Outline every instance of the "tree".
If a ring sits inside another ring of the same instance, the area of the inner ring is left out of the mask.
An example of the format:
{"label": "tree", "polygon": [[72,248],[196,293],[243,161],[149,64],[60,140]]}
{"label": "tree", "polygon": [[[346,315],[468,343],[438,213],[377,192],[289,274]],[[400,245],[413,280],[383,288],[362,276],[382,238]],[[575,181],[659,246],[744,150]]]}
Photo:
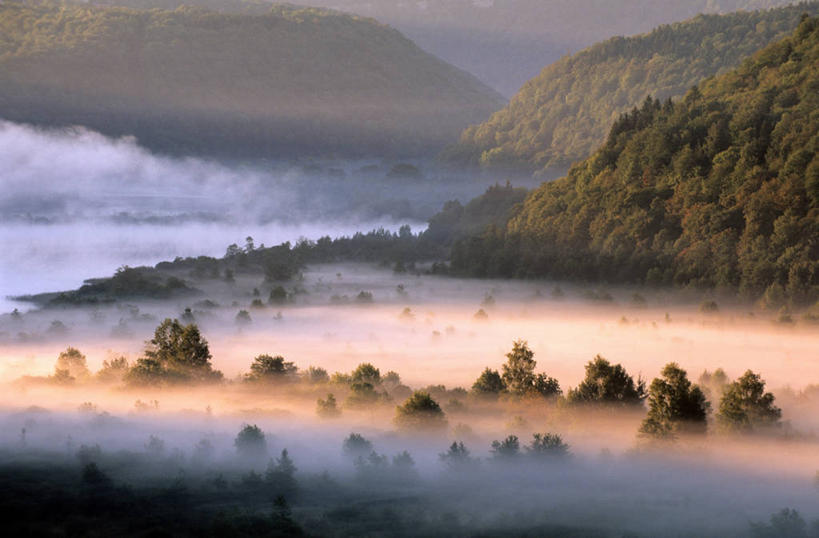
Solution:
{"label": "tree", "polygon": [[474,465],[478,462],[470,456],[470,451],[464,446],[463,442],[453,442],[446,452],[439,454],[440,461],[451,471],[463,469]]}
{"label": "tree", "polygon": [[317,401],[317,406],[316,413],[321,418],[334,418],[339,416],[341,412],[338,408],[336,399],[332,393],[328,394],[326,399],[319,398]]}
{"label": "tree", "polygon": [[109,383],[121,381],[128,371],[130,367],[128,360],[123,356],[108,359],[103,361],[102,367],[96,375],[98,380],[107,383]]}
{"label": "tree", "polygon": [[640,405],[646,397],[646,391],[645,382],[639,378],[636,384],[634,380],[621,364],[613,365],[598,354],[594,359],[586,364],[585,368],[586,374],[584,379],[575,389],[571,389],[568,394],[568,402],[577,404],[588,403],[635,405]]}
{"label": "tree", "polygon": [[373,446],[371,442],[358,433],[352,433],[343,441],[342,450],[345,455],[354,459],[365,456],[373,451]]}
{"label": "tree", "polygon": [[569,445],[564,442],[559,434],[545,433],[546,434],[535,433],[531,444],[526,447],[527,454],[532,457],[537,459],[556,458],[563,458],[569,455]]}
{"label": "tree", "polygon": [[211,357],[207,341],[202,337],[196,324],[183,325],[177,320],[165,319],[156,329],[152,340],[148,343],[144,357],[139,359],[126,377],[127,382],[138,384],[168,381],[193,381],[197,382],[218,381],[222,379],[222,373],[212,368]]}
{"label": "tree", "polygon": [[706,419],[709,405],[701,389],[697,386],[692,384],[687,377],[687,373],[673,362],[666,365],[662,371],[662,377],[653,380],[649,389],[649,411],[639,430],[642,435],[657,438],[674,438],[677,433],[704,433],[706,429]]}
{"label": "tree", "polygon": [[272,289],[269,295],[269,304],[280,305],[286,304],[288,300],[288,296],[287,292],[283,286],[279,285]]}
{"label": "tree", "polygon": [[729,378],[722,368],[718,368],[712,373],[707,370],[703,372],[698,380],[698,384],[701,388],[709,401],[713,401],[715,396],[721,396],[730,382]]}
{"label": "tree", "polygon": [[788,508],[784,508],[770,517],[770,524],[766,524],[761,522],[755,523],[751,523],[752,536],[759,538],[805,538],[816,535],[815,531],[809,534],[807,523],[796,509]]}
{"label": "tree", "polygon": [[472,385],[472,391],[477,394],[483,396],[496,396],[505,390],[506,386],[503,380],[497,370],[493,370],[487,367]]}
{"label": "tree", "polygon": [[55,364],[55,373],[62,371],[66,372],[69,377],[79,380],[87,380],[90,376],[90,372],[87,366],[86,357],[77,349],[70,346],[60,353]]}
{"label": "tree", "polygon": [[236,315],[234,319],[235,323],[240,326],[244,326],[248,325],[252,323],[252,318],[247,310],[241,309]]}
{"label": "tree", "polygon": [[98,488],[107,488],[112,485],[112,481],[108,475],[101,471],[95,462],[89,462],[83,466],[82,475],[82,482],[88,486]]}
{"label": "tree", "polygon": [[369,383],[374,387],[380,385],[381,381],[380,370],[370,363],[362,363],[351,373],[351,383]]}
{"label": "tree", "polygon": [[237,453],[240,457],[251,460],[258,460],[267,456],[267,445],[265,435],[257,425],[245,425],[240,431],[234,441],[234,446],[236,447]]}
{"label": "tree", "polygon": [[758,374],[748,370],[745,374],[726,387],[721,398],[716,419],[721,428],[729,431],[742,432],[748,432],[777,425],[781,417],[781,410],[774,405],[774,394],[765,391],[765,383]]}
{"label": "tree", "polygon": [[392,457],[391,467],[393,472],[398,478],[406,480],[407,479],[411,479],[417,477],[417,472],[415,468],[415,462],[411,455],[408,451],[405,450],[400,453]]}
{"label": "tree", "polygon": [[514,342],[512,351],[506,354],[507,361],[502,368],[503,372],[502,379],[508,391],[512,394],[518,396],[526,396],[537,394],[547,397],[556,396],[561,393],[559,383],[554,379],[542,374],[536,375],[534,371],[537,363],[533,358],[534,353],[528,346],[527,341],[518,340]]}
{"label": "tree", "polygon": [[323,368],[310,366],[307,371],[306,377],[308,382],[314,384],[323,384],[329,382],[329,376],[327,370]]}
{"label": "tree", "polygon": [[351,391],[346,400],[345,405],[352,408],[364,406],[372,404],[378,401],[381,396],[375,389],[372,384],[365,382],[353,382],[350,387]]}
{"label": "tree", "polygon": [[416,391],[400,406],[396,408],[395,424],[399,429],[420,431],[425,430],[440,430],[447,427],[447,423],[444,412],[436,401],[432,398],[428,392]]}
{"label": "tree", "polygon": [[502,441],[495,440],[491,444],[491,452],[495,460],[508,460],[516,458],[520,455],[520,447],[519,438],[515,435],[510,435]]}
{"label": "tree", "polygon": [[247,381],[258,382],[274,382],[294,380],[297,374],[298,369],[293,362],[286,361],[283,356],[272,356],[265,354],[256,356],[250,367],[250,372],[244,376]]}
{"label": "tree", "polygon": [[297,490],[297,483],[294,476],[297,469],[289,455],[287,449],[283,449],[280,456],[275,461],[271,460],[265,473],[265,481],[279,494],[291,494]]}

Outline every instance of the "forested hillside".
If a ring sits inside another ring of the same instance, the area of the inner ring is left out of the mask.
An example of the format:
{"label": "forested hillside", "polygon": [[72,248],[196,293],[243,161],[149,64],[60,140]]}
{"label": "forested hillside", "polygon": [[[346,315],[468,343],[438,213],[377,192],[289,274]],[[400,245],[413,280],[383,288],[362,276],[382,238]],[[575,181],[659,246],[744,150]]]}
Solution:
{"label": "forested hillside", "polygon": [[499,96],[467,74],[422,51],[400,33],[373,20],[326,10],[274,6],[265,14],[222,13],[183,7],[173,11],[94,7],[54,3],[6,2],[0,5],[0,118],[43,125],[83,125],[110,135],[134,135],[148,148],[177,153],[222,154],[232,156],[264,156],[338,153],[355,155],[412,154],[438,149],[468,124],[485,117],[503,105]]}
{"label": "forested hillside", "polygon": [[615,122],[604,145],[588,159],[574,166],[567,177],[544,185],[531,192],[505,228],[490,228],[481,236],[455,243],[451,265],[456,272],[481,276],[546,276],[579,279],[735,289],[750,297],[761,297],[770,306],[791,302],[815,301],[819,295],[819,18],[806,18],[792,35],[763,49],[735,70],[700,84],[677,103],[649,100]]}
{"label": "forested hillside", "polygon": [[[382,0],[298,0],[295,4],[340,9],[352,13],[372,17],[397,29],[427,51],[475,75],[481,80],[509,97],[515,94],[525,81],[537,75],[543,67],[556,61],[565,55],[616,35],[632,35],[646,32],[659,25],[688,19],[700,13],[724,13],[739,10],[777,7],[793,2],[789,0],[506,0],[499,1],[453,0],[398,1]],[[256,12],[271,4],[262,0],[90,0],[90,3],[143,8],[159,7],[172,9],[183,4],[230,11]]]}
{"label": "forested hillside", "polygon": [[649,95],[662,100],[681,95],[705,78],[725,71],[769,43],[782,38],[795,28],[802,13],[819,14],[819,3],[815,2],[766,11],[732,13],[727,15],[702,15],[688,21],[660,27],[648,34],[629,38],[617,37],[596,45],[547,67],[535,78],[527,82],[506,108],[497,112],[485,123],[470,127],[463,132],[459,142],[444,153],[444,160],[530,172],[553,168],[565,170],[570,164],[586,157],[604,141],[606,133],[618,115],[639,104]]}

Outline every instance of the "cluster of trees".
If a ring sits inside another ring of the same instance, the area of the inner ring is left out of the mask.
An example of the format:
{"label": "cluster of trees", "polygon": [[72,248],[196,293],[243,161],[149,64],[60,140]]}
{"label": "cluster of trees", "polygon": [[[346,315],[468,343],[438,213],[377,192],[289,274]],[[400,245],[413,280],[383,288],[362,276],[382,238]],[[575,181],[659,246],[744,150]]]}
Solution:
{"label": "cluster of trees", "polygon": [[561,278],[733,289],[750,298],[761,298],[769,307],[808,304],[819,299],[819,123],[816,119],[819,48],[819,21],[806,16],[792,35],[763,49],[736,69],[694,88],[678,103],[647,98],[643,105],[615,121],[605,144],[587,160],[574,166],[567,177],[541,186],[530,193],[505,228],[490,227],[481,235],[457,241],[451,251],[451,270],[456,273],[477,276],[557,277]]}
{"label": "cluster of trees", "polygon": [[157,271],[145,268],[132,268],[128,266],[119,267],[112,277],[99,279],[89,279],[81,287],[76,290],[57,293],[49,293],[30,298],[38,302],[45,302],[53,306],[62,306],[96,304],[109,302],[119,299],[137,298],[162,299],[185,296],[195,294],[196,290],[188,286],[185,281],[175,276],[163,275]]}
{"label": "cluster of trees", "polygon": [[333,152],[351,155],[410,155],[439,150],[469,123],[480,121],[503,105],[501,97],[473,77],[426,53],[395,30],[369,19],[327,10],[280,6],[257,13],[224,13],[187,6],[172,10],[140,10],[46,1],[42,2],[5,2],[0,7],[0,115],[11,121],[61,126],[82,125],[112,136],[135,135],[142,145],[165,152],[257,157],[299,154],[324,155]]}
{"label": "cluster of trees", "polygon": [[[539,396],[549,398],[562,397],[563,392],[557,380],[542,374],[535,374],[536,362],[533,358],[534,354],[526,342],[521,340],[514,342],[512,351],[507,354],[507,361],[502,367],[502,373],[487,367],[472,385],[472,393],[478,396],[496,398],[500,396],[515,397]],[[613,364],[599,355],[585,365],[585,378],[577,387],[571,388],[563,399],[569,405],[641,406],[647,395],[645,383],[640,377],[636,382],[621,364]]]}
{"label": "cluster of trees", "polygon": [[[672,439],[681,434],[704,434],[707,429],[707,420],[712,408],[703,389],[689,380],[686,372],[675,363],[669,363],[663,369],[660,377],[653,380],[649,388],[648,401],[648,413],[640,428],[640,435],[657,439]],[[719,390],[719,403],[715,418],[719,430],[732,433],[749,433],[770,431],[780,426],[781,410],[774,405],[774,396],[769,392],[765,392],[765,383],[758,374],[748,370],[738,379],[729,383],[727,377],[719,376],[716,381],[706,373],[703,380]]]}
{"label": "cluster of trees", "polygon": [[[122,267],[111,277],[90,280],[77,290],[16,297],[17,301],[29,301],[47,306],[57,306],[104,303],[124,299],[144,298],[163,299],[200,293],[184,276],[192,280],[217,280],[233,282],[240,276],[262,276],[264,284],[270,287],[267,303],[274,306],[286,304],[292,300],[294,292],[286,290],[283,284],[296,278],[307,264],[347,261],[370,262],[388,266],[413,267],[416,262],[446,259],[448,250],[443,243],[424,233],[414,234],[409,225],[404,225],[395,233],[382,228],[335,238],[325,236],[315,240],[304,239],[294,244],[287,242],[273,246],[255,245],[252,237],[248,237],[244,246],[232,244],[227,247],[225,255],[220,258],[205,256],[181,258],[158,263],[155,267]],[[496,214],[502,214],[523,196],[518,190],[508,186],[498,188]],[[436,231],[448,237],[458,236],[460,232],[439,225]],[[263,306],[264,302],[260,296],[255,306]],[[365,295],[357,298],[361,302],[368,302]],[[218,306],[214,303],[204,301],[205,306]],[[479,219],[476,214],[465,219]],[[460,223],[454,223],[453,227],[461,228]]]}
{"label": "cluster of trees", "polygon": [[[648,411],[639,431],[645,438],[672,439],[681,434],[700,434],[706,432],[713,401],[719,400],[714,418],[718,430],[730,433],[769,432],[781,426],[781,410],[774,403],[774,395],[765,391],[765,381],[750,369],[732,383],[722,369],[703,373],[697,386],[688,379],[687,372],[675,363],[668,363],[647,389],[641,377],[635,381],[621,364],[612,364],[599,355],[585,365],[585,378],[564,396],[557,380],[535,370],[534,353],[524,340],[514,342],[500,373],[487,367],[472,385],[473,396],[480,398],[537,398],[558,399],[570,406],[606,406],[641,408],[647,398]],[[414,391],[402,384],[398,374],[391,371],[384,375],[371,363],[362,363],[349,374],[337,372],[331,376],[323,368],[311,367],[301,374],[297,366],[283,357],[264,354],[255,357],[243,382],[262,386],[300,381],[315,385],[334,384],[347,392],[346,407],[353,409],[392,402],[396,397],[406,399],[396,409],[394,424],[400,431],[440,433],[448,428],[446,414],[434,397],[452,398],[448,404],[457,412],[465,409],[461,400],[469,394],[463,389],[448,390],[442,385]],[[167,318],[157,328],[143,356],[130,366],[125,358],[107,359],[97,376],[102,382],[122,381],[132,386],[222,382],[223,374],[212,367],[208,345],[195,324],[185,325]],[[63,384],[88,381],[92,377],[85,357],[77,348],[69,347],[58,356],[52,381]],[[336,418],[342,413],[334,394],[330,392],[326,398],[318,398],[316,413],[323,418]],[[258,438],[257,434],[247,429],[243,435]],[[243,450],[251,450],[252,443],[248,441]],[[255,450],[264,451],[260,441]]]}
{"label": "cluster of trees", "polygon": [[474,393],[485,396],[496,396],[502,393],[507,393],[515,397],[522,397],[539,396],[549,398],[557,396],[563,393],[557,380],[542,373],[535,373],[536,363],[533,352],[524,340],[518,340],[513,343],[513,348],[506,356],[508,361],[502,365],[502,374],[487,367],[471,387]]}
{"label": "cluster of trees", "polygon": [[551,167],[565,169],[571,164],[586,157],[605,141],[605,134],[619,115],[638,105],[649,95],[662,99],[682,96],[691,86],[737,65],[744,59],[770,43],[782,38],[797,26],[801,12],[819,13],[819,3],[813,2],[764,11],[730,13],[723,15],[702,15],[685,22],[662,26],[648,34],[628,38],[617,37],[591,47],[548,66],[536,77],[525,84],[506,108],[494,114],[485,123],[470,127],[462,133],[459,143],[445,151],[444,158],[483,166],[542,172]]}

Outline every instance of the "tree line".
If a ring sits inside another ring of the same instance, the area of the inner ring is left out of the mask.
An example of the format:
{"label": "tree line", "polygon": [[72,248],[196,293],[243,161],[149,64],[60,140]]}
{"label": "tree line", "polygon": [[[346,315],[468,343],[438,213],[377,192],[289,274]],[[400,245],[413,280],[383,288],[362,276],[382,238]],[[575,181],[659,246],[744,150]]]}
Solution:
{"label": "tree line", "polygon": [[[397,398],[404,401],[395,408],[394,425],[398,430],[434,433],[446,432],[449,424],[445,410],[436,398],[451,398],[447,404],[456,413],[464,409],[463,401],[470,396],[487,402],[501,398],[579,407],[605,407],[643,409],[647,400],[647,414],[639,430],[640,436],[658,439],[672,439],[682,434],[706,433],[713,400],[718,403],[713,418],[718,431],[737,433],[772,432],[781,427],[781,412],[760,375],[750,370],[732,382],[721,369],[713,373],[705,372],[697,385],[690,381],[685,370],[676,363],[669,363],[649,385],[640,377],[635,380],[621,364],[613,364],[599,355],[585,365],[585,377],[577,386],[564,393],[557,379],[536,371],[537,362],[527,342],[518,339],[513,345],[499,371],[487,367],[478,375],[469,392],[461,388],[450,389],[434,385],[415,391],[402,383],[398,373],[391,371],[384,374],[371,363],[362,363],[350,373],[337,372],[331,375],[321,367],[310,367],[302,373],[295,364],[281,356],[257,355],[240,381],[251,388],[292,383],[305,383],[319,387],[337,387],[347,393],[344,408],[357,409],[392,403]],[[142,356],[131,365],[124,357],[106,360],[96,376],[99,381],[135,387],[225,383],[224,375],[213,367],[208,344],[195,324],[184,325],[177,320],[166,319],[157,327]],[[61,384],[83,383],[93,379],[85,357],[77,348],[69,347],[58,356],[50,381]],[[335,419],[343,413],[333,392],[317,400],[316,414],[322,419]]]}

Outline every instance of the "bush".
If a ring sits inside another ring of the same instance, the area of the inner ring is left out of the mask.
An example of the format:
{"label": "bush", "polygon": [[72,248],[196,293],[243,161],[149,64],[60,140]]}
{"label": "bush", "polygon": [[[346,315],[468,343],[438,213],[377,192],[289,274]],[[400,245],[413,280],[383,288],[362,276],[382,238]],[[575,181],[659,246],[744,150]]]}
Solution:
{"label": "bush", "polygon": [[263,354],[256,357],[250,367],[250,372],[245,375],[245,380],[252,382],[278,382],[295,380],[298,370],[294,363],[286,361],[283,356],[272,356]]}
{"label": "bush", "polygon": [[337,406],[336,400],[333,394],[328,394],[327,399],[318,399],[316,412],[319,417],[324,418],[333,418],[338,417],[341,413]]}
{"label": "bush", "polygon": [[432,399],[428,392],[416,391],[404,404],[396,408],[396,416],[394,420],[397,427],[406,430],[441,430],[447,428],[447,423],[444,412],[436,401]]}
{"label": "bush", "polygon": [[245,425],[237,435],[234,441],[234,445],[239,456],[245,459],[254,460],[262,459],[267,457],[267,445],[265,435],[257,425]]}
{"label": "bush", "polygon": [[704,433],[706,429],[706,419],[709,406],[701,389],[689,381],[686,372],[675,363],[669,363],[664,367],[661,378],[655,378],[650,385],[648,398],[649,411],[640,428],[640,433],[646,437],[673,439],[679,432],[692,433]]}
{"label": "bush", "polygon": [[724,388],[716,417],[717,421],[721,428],[728,431],[749,433],[761,429],[768,428],[778,425],[782,414],[781,409],[775,406],[773,393],[765,392],[765,383],[758,374],[748,370],[744,375]]}
{"label": "bush", "polygon": [[342,450],[345,455],[354,459],[368,455],[373,451],[373,446],[371,442],[363,437],[361,434],[356,433],[352,433],[343,441]]}
{"label": "bush", "polygon": [[563,442],[561,436],[557,434],[547,433],[543,434],[535,433],[531,444],[526,447],[527,454],[532,457],[537,459],[556,458],[566,458],[569,454],[569,445]]}

